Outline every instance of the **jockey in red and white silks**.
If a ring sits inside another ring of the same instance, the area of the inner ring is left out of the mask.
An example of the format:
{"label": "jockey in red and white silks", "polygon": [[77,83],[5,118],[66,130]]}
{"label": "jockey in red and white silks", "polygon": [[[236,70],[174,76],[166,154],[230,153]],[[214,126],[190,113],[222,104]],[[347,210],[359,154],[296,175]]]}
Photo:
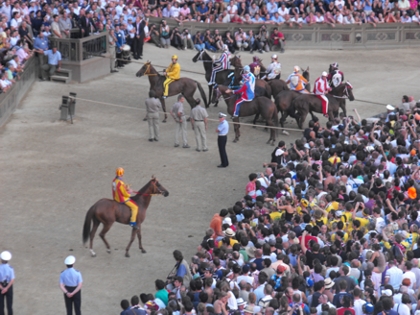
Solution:
{"label": "jockey in red and white silks", "polygon": [[[230,53],[227,45],[223,45],[223,52],[219,60],[215,61],[213,64],[212,72],[210,80],[208,84],[208,85],[212,85],[215,84],[215,79],[218,72],[225,70],[230,68]],[[215,64],[219,64],[215,66],[214,67]]]}
{"label": "jockey in red and white silks", "polygon": [[327,72],[323,71],[322,76],[315,80],[313,92],[321,101],[322,103],[322,111],[324,116],[328,118],[328,104],[329,102],[327,97],[325,96],[331,89],[328,83],[327,76]]}
{"label": "jockey in red and white silks", "polygon": [[250,72],[250,67],[246,65],[243,69],[244,72],[243,77],[243,85],[238,89],[233,91],[234,94],[240,94],[240,97],[236,100],[235,105],[233,116],[234,117],[239,117],[239,113],[241,104],[244,102],[248,102],[253,100],[255,95],[254,96],[255,84],[256,80],[254,75]]}

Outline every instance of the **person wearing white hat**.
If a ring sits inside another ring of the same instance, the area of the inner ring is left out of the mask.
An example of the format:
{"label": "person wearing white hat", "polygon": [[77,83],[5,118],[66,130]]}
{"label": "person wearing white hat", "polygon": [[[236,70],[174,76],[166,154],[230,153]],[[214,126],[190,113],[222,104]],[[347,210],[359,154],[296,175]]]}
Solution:
{"label": "person wearing white hat", "polygon": [[255,96],[255,85],[256,79],[253,73],[251,73],[250,69],[251,68],[247,65],[243,67],[242,81],[243,83],[239,89],[233,90],[230,89],[226,90],[226,93],[240,94],[240,97],[236,99],[234,108],[233,113],[233,118],[239,117],[241,104],[245,102],[249,102],[253,100]]}
{"label": "person wearing white hat", "polygon": [[223,46],[223,52],[219,59],[216,61],[214,61],[210,81],[209,80],[208,85],[214,85],[217,73],[219,72],[230,68],[230,53],[227,45],[225,43]]}
{"label": "person wearing white hat", "polygon": [[386,107],[387,111],[387,115],[385,121],[385,122],[389,122],[390,120],[390,116],[395,115],[395,107],[393,105],[389,104]]}
{"label": "person wearing white hat", "polygon": [[334,62],[334,63],[330,65],[329,72],[327,79],[330,84],[331,85],[335,87],[339,86],[343,81],[344,80],[344,76],[343,72],[339,70],[339,66],[337,62]]}
{"label": "person wearing white hat", "polygon": [[267,67],[266,71],[266,75],[261,78],[262,79],[269,81],[270,80],[276,79],[280,79],[281,71],[281,65],[278,61],[278,56],[275,54],[274,53],[271,57],[271,64]]}
{"label": "person wearing white hat", "polygon": [[73,304],[76,315],[81,315],[81,290],[83,282],[81,272],[73,268],[73,266],[76,260],[75,256],[70,255],[63,261],[68,268],[60,273],[60,288],[64,294],[65,303],[67,315],[72,315]]}
{"label": "person wearing white hat", "polygon": [[287,84],[289,84],[289,88],[294,91],[301,93],[308,93],[308,92],[305,88],[306,84],[308,84],[308,82],[300,73],[300,67],[298,66],[294,66],[294,69],[292,74],[290,74],[286,81]]}
{"label": "person wearing white hat", "polygon": [[6,298],[7,311],[9,315],[13,314],[13,285],[15,277],[14,270],[8,263],[11,260],[12,256],[9,251],[3,251],[0,255],[1,262],[0,269],[0,314],[4,314],[4,301]]}
{"label": "person wearing white hat", "polygon": [[329,101],[326,95],[330,90],[331,92],[331,88],[329,85],[327,78],[327,73],[325,70],[320,77],[315,80],[313,92],[317,98],[321,100],[322,108],[322,112],[325,117],[328,117],[328,107]]}
{"label": "person wearing white hat", "polygon": [[221,160],[221,164],[217,167],[221,168],[226,168],[229,164],[227,155],[226,151],[227,135],[229,131],[229,125],[227,121],[226,120],[226,114],[220,112],[218,116],[219,116],[219,124],[217,128],[216,127],[216,131],[218,134],[218,147]]}

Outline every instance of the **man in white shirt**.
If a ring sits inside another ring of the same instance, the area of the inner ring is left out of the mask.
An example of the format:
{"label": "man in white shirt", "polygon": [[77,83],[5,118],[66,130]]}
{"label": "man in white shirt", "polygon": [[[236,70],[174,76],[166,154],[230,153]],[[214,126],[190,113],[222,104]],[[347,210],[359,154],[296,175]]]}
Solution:
{"label": "man in white shirt", "polygon": [[384,285],[389,284],[395,289],[393,290],[399,290],[403,278],[403,274],[402,270],[395,265],[395,261],[391,259],[388,263],[389,268],[386,272]]}
{"label": "man in white shirt", "polygon": [[406,270],[404,274],[403,275],[402,279],[410,279],[411,284],[407,287],[410,289],[416,290],[417,286],[416,282],[416,278],[415,274],[411,270],[413,266],[413,263],[409,261],[408,260],[405,264],[405,268]]}
{"label": "man in white shirt", "polygon": [[357,287],[353,290],[353,293],[354,299],[353,306],[355,313],[355,315],[362,315],[364,314],[363,309],[363,305],[366,304],[366,301],[362,299],[361,300],[362,293],[361,289]]}
{"label": "man in white shirt", "polygon": [[318,306],[316,307],[317,311],[317,315],[321,315],[322,311],[322,307],[325,303],[326,304],[331,308],[335,308],[337,307],[328,301],[328,296],[324,294],[321,294],[318,300],[319,302]]}
{"label": "man in white shirt", "polygon": [[278,10],[279,15],[284,18],[287,14],[288,15],[290,10],[287,8],[286,7],[286,6],[283,2],[281,6]]}

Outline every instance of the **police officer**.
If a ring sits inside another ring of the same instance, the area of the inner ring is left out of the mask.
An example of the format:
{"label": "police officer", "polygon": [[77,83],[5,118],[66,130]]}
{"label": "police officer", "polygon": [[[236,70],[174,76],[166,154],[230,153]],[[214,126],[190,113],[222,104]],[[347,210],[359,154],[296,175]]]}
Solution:
{"label": "police officer", "polygon": [[0,269],[0,314],[4,315],[4,300],[6,297],[7,311],[8,315],[13,315],[13,311],[12,307],[13,301],[13,285],[15,277],[13,268],[7,263],[13,257],[9,251],[3,251],[0,255],[1,262]]}
{"label": "police officer", "polygon": [[83,281],[81,273],[73,268],[73,266],[76,260],[74,256],[70,255],[63,261],[67,267],[67,269],[63,271],[60,276],[60,288],[64,294],[65,303],[66,307],[67,315],[72,315],[72,308],[74,303],[75,315],[81,315],[81,290]]}
{"label": "police officer", "polygon": [[219,152],[221,160],[221,164],[217,166],[220,168],[224,168],[228,166],[229,165],[228,158],[226,152],[227,135],[229,131],[229,125],[227,121],[226,120],[226,114],[220,112],[219,115],[219,124],[216,130],[218,134],[218,144]]}

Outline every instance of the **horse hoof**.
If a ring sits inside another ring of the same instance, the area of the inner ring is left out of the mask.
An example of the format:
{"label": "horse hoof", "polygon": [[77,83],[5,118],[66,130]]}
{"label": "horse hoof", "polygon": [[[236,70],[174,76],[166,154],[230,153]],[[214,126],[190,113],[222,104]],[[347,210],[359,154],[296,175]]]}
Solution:
{"label": "horse hoof", "polygon": [[147,118],[144,118],[143,121],[147,121]]}
{"label": "horse hoof", "polygon": [[233,143],[236,143],[237,141],[237,139],[235,139],[234,138]]}
{"label": "horse hoof", "polygon": [[128,252],[126,252],[125,257],[129,258],[130,256]]}
{"label": "horse hoof", "polygon": [[274,141],[272,141],[271,146],[272,146],[276,145],[274,143]]}
{"label": "horse hoof", "polygon": [[218,105],[219,104],[215,104],[214,107],[217,107]]}
{"label": "horse hoof", "polygon": [[142,249],[140,249],[142,253],[146,253],[146,249],[145,251],[142,247]]}
{"label": "horse hoof", "polygon": [[166,119],[165,118],[162,122],[162,123],[166,123]]}
{"label": "horse hoof", "polygon": [[110,255],[111,251],[110,249],[109,249],[107,249],[107,253],[109,253]]}
{"label": "horse hoof", "polygon": [[93,251],[91,251],[91,257],[96,257],[96,253]]}
{"label": "horse hoof", "polygon": [[251,127],[255,129],[257,127],[255,126]]}

